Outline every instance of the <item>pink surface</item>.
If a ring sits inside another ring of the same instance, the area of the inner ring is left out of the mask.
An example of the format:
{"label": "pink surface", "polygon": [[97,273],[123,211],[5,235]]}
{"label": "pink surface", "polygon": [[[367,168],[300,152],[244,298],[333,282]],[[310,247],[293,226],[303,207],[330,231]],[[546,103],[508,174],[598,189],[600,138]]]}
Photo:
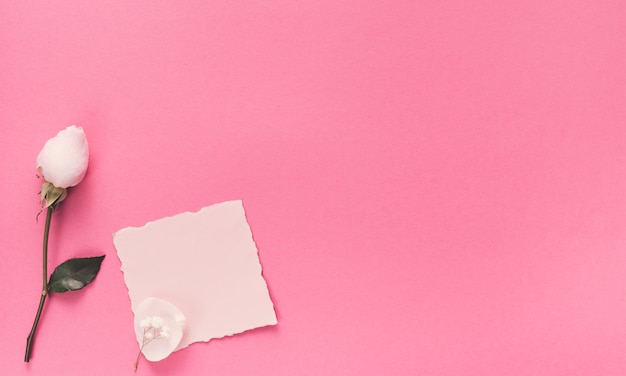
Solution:
{"label": "pink surface", "polygon": [[[130,375],[136,349],[130,304],[110,235],[122,227],[232,199],[243,199],[280,324],[190,347],[157,364],[142,363],[140,375],[626,375],[626,64],[626,3],[622,1],[207,1],[0,1],[0,168],[4,195],[0,205],[1,299],[0,324],[3,375]],[[50,264],[55,265],[70,257],[107,253],[100,276],[81,293],[54,296],[48,301],[30,364],[22,363],[25,340],[36,309],[40,280],[40,249],[43,224],[33,221],[38,208],[34,160],[45,140],[72,123],[85,127],[91,150],[90,170],[53,219]]]}

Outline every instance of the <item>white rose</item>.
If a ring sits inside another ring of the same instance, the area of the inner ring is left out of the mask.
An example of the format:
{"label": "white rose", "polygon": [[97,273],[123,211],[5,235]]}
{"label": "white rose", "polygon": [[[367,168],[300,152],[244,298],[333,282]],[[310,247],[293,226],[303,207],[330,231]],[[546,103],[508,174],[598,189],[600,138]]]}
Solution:
{"label": "white rose", "polygon": [[51,183],[58,188],[65,188],[72,187],[80,183],[83,179],[86,173],[88,165],[89,153],[88,145],[85,134],[82,128],[73,125],[61,131],[57,135],[47,141],[37,157],[37,168],[43,176],[46,181]]}

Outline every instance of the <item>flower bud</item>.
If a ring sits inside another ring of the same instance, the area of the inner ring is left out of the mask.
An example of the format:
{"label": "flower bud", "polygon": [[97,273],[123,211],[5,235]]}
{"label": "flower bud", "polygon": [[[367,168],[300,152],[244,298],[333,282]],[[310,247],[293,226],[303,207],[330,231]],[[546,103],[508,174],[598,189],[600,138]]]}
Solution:
{"label": "flower bud", "polygon": [[47,141],[37,157],[37,169],[43,176],[45,181],[50,183],[57,188],[65,188],[72,187],[80,183],[83,179],[86,173],[88,165],[89,153],[88,145],[85,134],[82,128],[73,125],[61,131],[57,135]]}

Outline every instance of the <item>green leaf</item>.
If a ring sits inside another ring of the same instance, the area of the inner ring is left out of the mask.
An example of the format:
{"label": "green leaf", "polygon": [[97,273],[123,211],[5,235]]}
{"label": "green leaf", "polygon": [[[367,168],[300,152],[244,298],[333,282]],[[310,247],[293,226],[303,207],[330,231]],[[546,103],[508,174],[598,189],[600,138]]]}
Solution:
{"label": "green leaf", "polygon": [[98,273],[102,262],[105,256],[101,256],[84,258],[76,258],[70,259],[59,265],[54,271],[50,277],[48,285],[48,291],[59,292],[63,292],[79,290],[91,283]]}

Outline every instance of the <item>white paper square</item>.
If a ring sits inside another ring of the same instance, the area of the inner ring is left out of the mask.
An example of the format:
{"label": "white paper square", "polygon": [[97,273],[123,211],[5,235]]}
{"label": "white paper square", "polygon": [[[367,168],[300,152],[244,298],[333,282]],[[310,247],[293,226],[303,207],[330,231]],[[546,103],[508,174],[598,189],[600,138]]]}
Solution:
{"label": "white paper square", "polygon": [[147,297],[157,297],[171,302],[185,314],[187,320],[183,337],[177,350],[199,341],[206,341],[277,323],[275,312],[262,271],[257,252],[241,201],[237,200],[208,206],[194,213],[188,212],[150,222],[141,228],[131,227],[120,230],[114,234],[114,242],[121,263],[133,310]]}

